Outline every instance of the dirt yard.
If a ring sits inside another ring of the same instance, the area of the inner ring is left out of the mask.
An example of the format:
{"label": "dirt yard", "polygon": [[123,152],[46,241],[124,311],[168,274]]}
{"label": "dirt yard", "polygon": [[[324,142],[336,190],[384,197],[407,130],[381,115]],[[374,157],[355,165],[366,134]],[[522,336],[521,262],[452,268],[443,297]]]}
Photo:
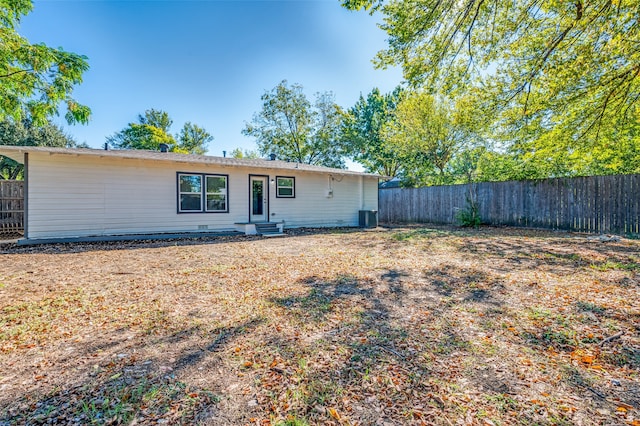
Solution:
{"label": "dirt yard", "polygon": [[601,424],[640,425],[640,240],[602,241],[578,234],[491,228],[469,230],[441,227],[398,227],[374,230],[297,231],[277,240],[248,237],[154,242],[60,245],[29,247],[0,246],[0,425],[32,424],[387,425],[410,424],[462,425]]}

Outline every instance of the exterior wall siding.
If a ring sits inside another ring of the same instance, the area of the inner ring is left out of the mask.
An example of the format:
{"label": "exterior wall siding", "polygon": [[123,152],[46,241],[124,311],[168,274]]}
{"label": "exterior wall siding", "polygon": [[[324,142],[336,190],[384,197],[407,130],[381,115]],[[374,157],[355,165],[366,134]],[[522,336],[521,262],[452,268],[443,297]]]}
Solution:
{"label": "exterior wall siding", "polygon": [[372,185],[372,179],[363,178],[364,182],[363,188],[364,191],[363,210],[378,210],[378,200],[379,192],[377,179]]}
{"label": "exterior wall siding", "polygon": [[[333,180],[326,173],[279,171],[255,168],[232,167],[120,158],[102,158],[42,153],[31,153],[29,157],[28,222],[28,233],[25,237],[30,239],[197,231],[204,229],[219,231],[235,230],[234,223],[249,221],[249,174],[268,175],[272,180],[276,176],[295,176],[295,198],[276,198],[275,184],[269,183],[269,208],[271,221],[285,221],[285,227],[318,226],[357,226],[359,209],[377,209],[377,179],[353,175],[336,176]],[[186,172],[228,175],[229,213],[177,213],[177,172]],[[326,197],[330,185],[333,189],[333,197]]]}

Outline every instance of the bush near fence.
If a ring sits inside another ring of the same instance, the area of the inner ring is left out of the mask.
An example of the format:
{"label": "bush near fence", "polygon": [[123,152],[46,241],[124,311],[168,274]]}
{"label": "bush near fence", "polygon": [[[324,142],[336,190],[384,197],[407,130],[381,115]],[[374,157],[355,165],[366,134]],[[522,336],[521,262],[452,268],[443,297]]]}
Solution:
{"label": "bush near fence", "polygon": [[521,181],[495,182],[484,182],[471,184],[414,188],[379,189],[379,218],[381,222],[402,223],[418,222],[455,224],[455,213],[468,207],[467,197],[473,196],[478,203],[480,217],[485,224],[548,228],[600,233],[640,234],[640,175],[614,175]]}
{"label": "bush near fence", "polygon": [[14,181],[0,180],[0,236],[4,236],[22,233],[24,229],[24,181]]}

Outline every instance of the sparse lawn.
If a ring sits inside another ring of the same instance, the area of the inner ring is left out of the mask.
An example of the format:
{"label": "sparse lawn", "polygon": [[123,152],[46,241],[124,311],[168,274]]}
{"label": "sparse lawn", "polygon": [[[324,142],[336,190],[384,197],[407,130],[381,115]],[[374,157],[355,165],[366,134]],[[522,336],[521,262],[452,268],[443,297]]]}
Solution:
{"label": "sparse lawn", "polygon": [[483,228],[471,231],[444,227],[399,227],[385,230],[298,231],[280,239],[234,238],[141,243],[57,245],[28,248],[0,247],[0,363],[0,424],[114,424],[118,423],[157,424],[269,425],[498,424],[619,424],[640,425],[640,240],[601,242],[588,240],[585,235],[526,230]]}

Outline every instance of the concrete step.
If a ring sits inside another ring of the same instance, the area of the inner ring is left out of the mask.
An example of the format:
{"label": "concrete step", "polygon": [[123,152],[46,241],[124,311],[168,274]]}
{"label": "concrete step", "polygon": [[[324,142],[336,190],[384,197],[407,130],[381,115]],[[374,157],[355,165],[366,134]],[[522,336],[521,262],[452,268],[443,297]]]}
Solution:
{"label": "concrete step", "polygon": [[255,226],[256,230],[259,235],[268,236],[279,236],[284,235],[280,232],[276,223],[256,223]]}

